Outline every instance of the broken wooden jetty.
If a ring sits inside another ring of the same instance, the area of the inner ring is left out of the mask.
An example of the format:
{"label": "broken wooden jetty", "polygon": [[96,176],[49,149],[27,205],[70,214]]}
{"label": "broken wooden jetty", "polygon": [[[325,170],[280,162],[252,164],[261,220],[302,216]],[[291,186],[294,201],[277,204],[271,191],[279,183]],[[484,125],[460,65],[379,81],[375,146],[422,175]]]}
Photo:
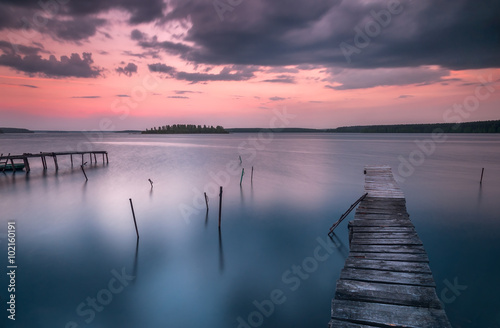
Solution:
{"label": "broken wooden jetty", "polygon": [[42,165],[44,170],[48,169],[47,161],[47,157],[52,157],[56,171],[59,169],[57,158],[59,156],[70,156],[71,164],[73,167],[73,156],[81,156],[81,165],[84,165],[84,156],[89,154],[89,158],[91,165],[94,158],[94,163],[97,164],[97,155],[102,155],[102,159],[103,163],[109,163],[108,155],[107,151],[88,151],[86,152],[42,152],[33,154],[31,153],[24,153],[20,155],[12,155],[10,154],[6,155],[0,154],[0,163],[4,168],[8,168],[15,172],[21,163],[17,163],[14,161],[23,161],[24,168],[26,169],[26,173],[30,172],[30,166],[29,159],[37,158],[41,159]]}
{"label": "broken wooden jetty", "polygon": [[369,194],[361,201],[356,211],[354,220],[348,224],[349,232],[350,253],[336,286],[336,290],[332,305],[330,328],[410,327],[451,327],[442,305],[436,293],[436,285],[430,269],[428,257],[406,210],[406,201],[403,193],[398,186],[394,178],[390,166],[365,166],[365,192]]}

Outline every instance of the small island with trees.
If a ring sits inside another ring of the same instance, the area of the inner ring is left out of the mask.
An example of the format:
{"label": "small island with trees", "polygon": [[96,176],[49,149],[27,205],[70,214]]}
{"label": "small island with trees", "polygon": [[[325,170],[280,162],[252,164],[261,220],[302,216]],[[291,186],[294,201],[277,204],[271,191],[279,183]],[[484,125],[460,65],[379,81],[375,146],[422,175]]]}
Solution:
{"label": "small island with trees", "polygon": [[204,125],[203,126],[199,125],[173,124],[172,126],[168,125],[156,127],[151,128],[141,132],[143,134],[225,134],[230,133],[221,126],[215,126],[217,127]]}

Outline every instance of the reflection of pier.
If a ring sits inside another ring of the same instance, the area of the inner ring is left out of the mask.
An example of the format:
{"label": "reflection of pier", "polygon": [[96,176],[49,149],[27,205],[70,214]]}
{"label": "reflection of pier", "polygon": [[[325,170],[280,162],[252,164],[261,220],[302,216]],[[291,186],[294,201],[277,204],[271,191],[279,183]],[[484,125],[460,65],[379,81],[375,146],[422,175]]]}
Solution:
{"label": "reflection of pier", "polygon": [[436,286],[428,262],[428,257],[406,210],[406,201],[393,176],[389,166],[368,166],[365,170],[365,190],[368,194],[361,202],[356,212],[354,220],[349,223],[350,237],[350,252],[337,283],[335,297],[332,302],[330,327],[451,327],[442,305],[436,294]]}
{"label": "reflection of pier", "polygon": [[[109,163],[107,151],[90,151],[86,152],[41,152],[37,154],[28,153],[24,153],[21,155],[0,155],[0,171],[10,170],[15,171],[25,168],[27,173],[30,172],[30,166],[29,159],[37,158],[41,159],[42,165],[44,170],[48,169],[47,161],[47,157],[52,157],[56,171],[59,169],[57,157],[66,156],[70,156],[71,164],[73,167],[73,156],[81,156],[81,165],[84,165],[84,156],[88,154],[91,165],[93,162],[97,165],[97,155],[102,155],[102,163]],[[19,163],[22,159],[23,163]]]}

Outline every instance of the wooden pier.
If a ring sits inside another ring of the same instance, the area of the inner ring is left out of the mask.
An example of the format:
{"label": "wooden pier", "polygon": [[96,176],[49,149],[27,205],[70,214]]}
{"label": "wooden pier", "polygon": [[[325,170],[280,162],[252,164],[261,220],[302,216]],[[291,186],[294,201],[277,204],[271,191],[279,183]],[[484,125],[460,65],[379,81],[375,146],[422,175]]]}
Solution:
{"label": "wooden pier", "polygon": [[365,192],[369,194],[362,200],[356,211],[354,220],[348,224],[349,232],[350,253],[336,286],[336,292],[332,304],[330,328],[410,327],[451,327],[442,305],[436,294],[436,286],[429,265],[428,257],[407,212],[405,197],[395,181],[390,166],[366,166],[365,171]]}
{"label": "wooden pier", "polygon": [[4,168],[10,164],[10,166],[15,173],[16,169],[16,161],[22,161],[26,170],[26,173],[30,172],[30,166],[29,159],[38,158],[41,160],[43,169],[48,170],[47,157],[52,157],[54,164],[56,172],[59,168],[57,157],[66,156],[70,156],[71,164],[73,167],[73,156],[81,157],[81,165],[85,164],[84,159],[84,155],[89,155],[89,160],[92,165],[93,160],[96,165],[97,163],[97,155],[102,155],[102,163],[109,163],[107,151],[89,151],[87,152],[42,152],[33,154],[31,153],[24,153],[21,155],[12,155],[10,154],[6,155],[0,154],[0,163]]}

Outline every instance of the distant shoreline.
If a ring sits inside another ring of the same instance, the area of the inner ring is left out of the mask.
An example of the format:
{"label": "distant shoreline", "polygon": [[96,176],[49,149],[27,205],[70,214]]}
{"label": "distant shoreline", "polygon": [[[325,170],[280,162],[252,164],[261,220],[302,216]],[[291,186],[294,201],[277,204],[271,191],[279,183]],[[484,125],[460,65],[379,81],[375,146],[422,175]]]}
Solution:
{"label": "distant shoreline", "polygon": [[[228,128],[223,132],[236,133],[257,133],[262,132],[285,133],[366,133],[370,134],[405,133],[431,133],[436,132],[462,134],[493,134],[500,133],[500,120],[494,120],[492,121],[485,121],[454,123],[413,124],[376,125],[356,126],[350,126],[327,129],[299,128],[295,127],[279,129],[263,128]],[[33,131],[21,128],[0,128],[0,134],[29,133],[77,133],[86,131],[39,130]],[[141,134],[144,130],[124,130],[120,131],[101,131],[103,132],[116,133]],[[173,134],[205,134],[202,132],[184,132],[182,133],[170,133]],[[164,133],[152,133],[150,134],[162,134]]]}

